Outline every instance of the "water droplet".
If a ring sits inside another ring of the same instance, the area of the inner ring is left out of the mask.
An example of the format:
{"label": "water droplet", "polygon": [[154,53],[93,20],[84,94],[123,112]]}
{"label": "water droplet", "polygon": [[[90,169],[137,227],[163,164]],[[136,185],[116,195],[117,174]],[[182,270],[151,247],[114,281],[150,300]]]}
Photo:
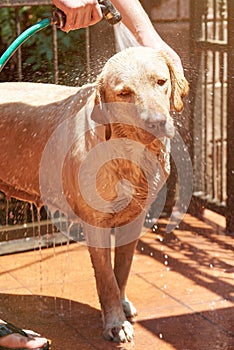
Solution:
{"label": "water droplet", "polygon": [[215,301],[214,301],[210,303],[210,308],[211,310],[215,309],[216,303]]}
{"label": "water droplet", "polygon": [[163,337],[162,333],[159,333],[159,338],[162,339]]}
{"label": "water droplet", "polygon": [[208,265],[211,267],[209,268],[213,268],[214,267],[213,264]]}
{"label": "water droplet", "polygon": [[168,261],[166,260],[164,263],[164,265],[168,265]]}

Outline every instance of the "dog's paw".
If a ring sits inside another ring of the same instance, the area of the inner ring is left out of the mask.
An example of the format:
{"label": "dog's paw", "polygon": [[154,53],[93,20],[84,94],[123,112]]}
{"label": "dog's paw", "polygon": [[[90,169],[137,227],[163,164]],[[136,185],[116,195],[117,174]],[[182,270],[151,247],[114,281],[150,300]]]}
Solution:
{"label": "dog's paw", "polygon": [[121,300],[123,301],[122,302],[123,310],[125,314],[126,318],[131,319],[135,317],[136,315],[137,317],[137,311],[132,302],[131,302],[126,298]]}
{"label": "dog's paw", "polygon": [[107,340],[109,340],[120,343],[120,342],[124,343],[128,342],[132,342],[134,338],[134,332],[133,327],[130,322],[126,321],[125,321],[120,324],[113,325],[111,328],[106,328],[103,334],[104,338]]}

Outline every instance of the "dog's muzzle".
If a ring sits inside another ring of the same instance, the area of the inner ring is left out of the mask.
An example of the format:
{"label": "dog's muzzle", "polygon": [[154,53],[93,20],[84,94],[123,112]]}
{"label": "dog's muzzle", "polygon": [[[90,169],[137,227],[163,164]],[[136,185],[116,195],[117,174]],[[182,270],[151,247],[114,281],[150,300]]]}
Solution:
{"label": "dog's muzzle", "polygon": [[149,112],[146,119],[145,124],[147,131],[153,134],[157,137],[164,137],[173,138],[174,136],[174,127],[172,119],[169,115],[169,117],[162,113],[153,112]]}

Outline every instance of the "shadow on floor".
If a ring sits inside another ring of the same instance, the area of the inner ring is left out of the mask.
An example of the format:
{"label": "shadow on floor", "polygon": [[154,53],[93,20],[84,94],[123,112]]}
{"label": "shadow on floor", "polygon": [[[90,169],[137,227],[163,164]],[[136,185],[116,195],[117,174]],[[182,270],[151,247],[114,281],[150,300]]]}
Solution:
{"label": "shadow on floor", "polygon": [[195,313],[191,314],[160,318],[140,321],[139,323],[149,331],[156,335],[165,342],[173,346],[173,349],[182,350],[199,350],[203,349],[210,350],[234,350],[234,334],[233,330],[234,314],[234,307],[232,308],[227,308]]}
{"label": "shadow on floor", "polygon": [[105,341],[102,337],[102,323],[100,311],[86,304],[65,299],[33,295],[22,295],[0,294],[0,303],[1,307],[0,314],[0,318],[10,322],[21,328],[34,330],[48,339],[53,339],[52,344],[52,350],[93,349],[105,349],[109,350],[116,349],[124,349],[121,345]]}
{"label": "shadow on floor", "polygon": [[[233,246],[218,239],[218,236],[213,236],[214,233],[212,229],[198,228],[187,224],[183,222],[183,227],[168,234],[165,232],[166,224],[164,225],[160,224],[160,228],[158,232],[162,238],[161,245],[169,249],[174,253],[179,252],[183,259],[175,258],[168,253],[168,262],[170,269],[179,273],[183,276],[190,279],[197,285],[204,287],[225,299],[232,302],[234,301],[233,288],[233,284],[228,282],[228,277],[230,277],[234,267],[233,260],[230,260],[230,264],[218,258],[218,253],[215,257],[215,248],[219,253],[219,248],[223,251],[229,251],[230,254],[233,254]],[[155,238],[155,244],[151,242],[150,244],[143,240],[139,241],[137,248],[138,251],[147,256],[151,256],[164,266],[165,260],[157,240],[159,239]],[[196,246],[188,239],[185,241],[180,240],[180,230],[183,229],[183,234],[187,230],[197,238],[199,234],[205,239],[206,247],[202,246],[200,248]],[[225,282],[219,275],[215,276],[212,272],[212,268],[213,266],[221,272],[226,274]],[[209,255],[209,250],[213,252]]]}

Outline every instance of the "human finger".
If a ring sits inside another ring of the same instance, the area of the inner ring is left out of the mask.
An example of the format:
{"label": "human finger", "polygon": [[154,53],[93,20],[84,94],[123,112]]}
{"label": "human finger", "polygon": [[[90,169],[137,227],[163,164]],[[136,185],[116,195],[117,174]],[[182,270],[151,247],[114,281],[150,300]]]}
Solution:
{"label": "human finger", "polygon": [[66,21],[65,26],[61,29],[67,32],[71,31],[69,30],[74,30],[87,27],[91,25],[93,25],[100,21],[102,18],[102,12],[100,6],[98,4],[90,6],[86,6],[85,8],[73,9],[65,13],[66,17]]}

